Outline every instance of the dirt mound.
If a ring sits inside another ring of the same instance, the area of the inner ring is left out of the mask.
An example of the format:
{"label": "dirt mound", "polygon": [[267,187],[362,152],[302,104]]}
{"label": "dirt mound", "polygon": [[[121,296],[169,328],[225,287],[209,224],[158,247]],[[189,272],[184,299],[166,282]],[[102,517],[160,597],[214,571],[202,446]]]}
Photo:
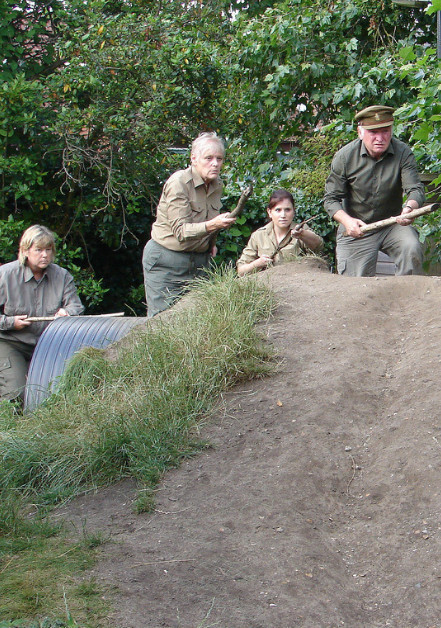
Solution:
{"label": "dirt mound", "polygon": [[224,628],[418,627],[427,628],[441,626],[441,496],[441,422],[439,415],[441,395],[437,380],[441,359],[441,278],[433,277],[345,278],[325,273],[319,263],[306,260],[274,268],[259,275],[259,281],[270,281],[280,304],[274,316],[261,330],[277,348],[281,363],[277,373],[261,381],[249,382],[225,395],[222,409],[205,427],[202,434],[215,446],[166,476],[158,491],[155,514],[136,516],[131,512],[132,483],[126,482],[75,501],[66,508],[65,515],[75,523],[110,534],[114,542],[103,546],[101,561],[92,572],[97,578],[116,586],[112,624],[121,628],[190,628],[217,626]]}

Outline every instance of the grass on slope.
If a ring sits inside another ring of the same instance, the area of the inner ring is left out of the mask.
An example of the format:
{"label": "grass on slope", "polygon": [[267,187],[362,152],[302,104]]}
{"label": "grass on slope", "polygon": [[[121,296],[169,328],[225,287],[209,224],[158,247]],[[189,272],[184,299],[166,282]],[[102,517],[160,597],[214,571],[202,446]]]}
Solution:
{"label": "grass on slope", "polygon": [[105,352],[90,348],[83,350],[72,359],[61,380],[58,391],[31,415],[20,415],[9,402],[0,405],[0,605],[0,621],[47,616],[60,616],[67,599],[83,625],[98,626],[102,607],[101,596],[95,596],[93,582],[78,588],[78,572],[90,565],[88,541],[66,549],[63,537],[44,519],[44,508],[94,487],[110,483],[127,476],[135,477],[141,485],[137,507],[142,511],[152,506],[153,488],[166,469],[178,465],[183,457],[193,455],[205,445],[198,437],[198,429],[219,401],[221,393],[239,381],[265,374],[271,367],[271,352],[256,331],[256,323],[270,315],[275,302],[268,288],[253,280],[239,280],[232,270],[214,272],[210,279],[196,282],[189,305],[136,331],[119,352],[117,360],[109,360]]}

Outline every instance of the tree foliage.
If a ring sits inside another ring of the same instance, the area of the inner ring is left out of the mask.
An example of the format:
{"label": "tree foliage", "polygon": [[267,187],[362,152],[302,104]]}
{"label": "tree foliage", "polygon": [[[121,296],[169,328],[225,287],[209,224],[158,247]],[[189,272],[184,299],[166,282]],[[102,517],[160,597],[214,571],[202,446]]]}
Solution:
{"label": "tree foliage", "polygon": [[[400,107],[403,122],[397,132],[416,141],[416,155],[425,169],[439,162],[437,93],[438,67],[433,55],[434,23],[429,11],[397,9],[381,0],[307,0],[229,1],[73,0],[68,3],[1,0],[0,31],[3,59],[0,75],[0,215],[5,233],[15,224],[45,223],[59,234],[61,243],[83,255],[78,267],[103,279],[108,295],[100,307],[127,305],[142,314],[141,249],[148,238],[162,184],[172,171],[189,163],[185,149],[201,130],[216,130],[227,139],[229,161],[225,170],[225,209],[233,207],[248,179],[255,181],[255,195],[247,205],[246,214],[233,229],[219,236],[219,261],[236,258],[251,231],[265,220],[265,204],[271,189],[284,185],[294,189],[299,199],[299,213],[320,210],[323,180],[334,148],[351,137],[354,109],[376,102]],[[319,227],[331,244],[332,228],[324,216]],[[280,150],[288,139],[292,150]]]}

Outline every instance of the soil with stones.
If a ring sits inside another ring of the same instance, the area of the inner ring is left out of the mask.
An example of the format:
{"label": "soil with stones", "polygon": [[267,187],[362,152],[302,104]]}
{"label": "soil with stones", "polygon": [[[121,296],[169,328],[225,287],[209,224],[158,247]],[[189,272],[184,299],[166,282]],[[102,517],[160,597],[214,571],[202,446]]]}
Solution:
{"label": "soil with stones", "polygon": [[108,624],[119,628],[193,628],[217,626],[224,628],[314,628],[349,627],[440,628],[441,616],[441,392],[438,379],[441,366],[441,277],[346,278],[330,274],[318,262],[305,259],[260,273],[258,281],[269,281],[280,303],[274,315],[260,330],[281,356],[279,368],[272,376],[240,385],[224,396],[221,406],[201,432],[214,446],[165,475],[158,491],[154,514],[133,515],[134,484],[127,481],[73,501],[61,513],[79,529],[100,530],[109,538],[91,575],[111,587],[113,611]]}

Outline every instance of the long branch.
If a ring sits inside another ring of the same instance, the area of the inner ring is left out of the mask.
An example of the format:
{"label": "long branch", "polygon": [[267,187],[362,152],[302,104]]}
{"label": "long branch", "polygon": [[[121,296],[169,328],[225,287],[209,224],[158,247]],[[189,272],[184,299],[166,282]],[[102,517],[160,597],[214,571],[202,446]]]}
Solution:
{"label": "long branch", "polygon": [[240,215],[242,212],[246,202],[251,195],[253,191],[253,186],[251,182],[250,184],[242,193],[236,206],[230,214],[232,217],[236,217]]}
{"label": "long branch", "polygon": [[395,216],[382,220],[362,226],[360,229],[363,234],[371,232],[391,225],[397,223],[397,218],[402,217],[413,219],[426,214],[430,213],[434,211],[440,207],[440,203],[435,203],[413,210],[405,215]]}

